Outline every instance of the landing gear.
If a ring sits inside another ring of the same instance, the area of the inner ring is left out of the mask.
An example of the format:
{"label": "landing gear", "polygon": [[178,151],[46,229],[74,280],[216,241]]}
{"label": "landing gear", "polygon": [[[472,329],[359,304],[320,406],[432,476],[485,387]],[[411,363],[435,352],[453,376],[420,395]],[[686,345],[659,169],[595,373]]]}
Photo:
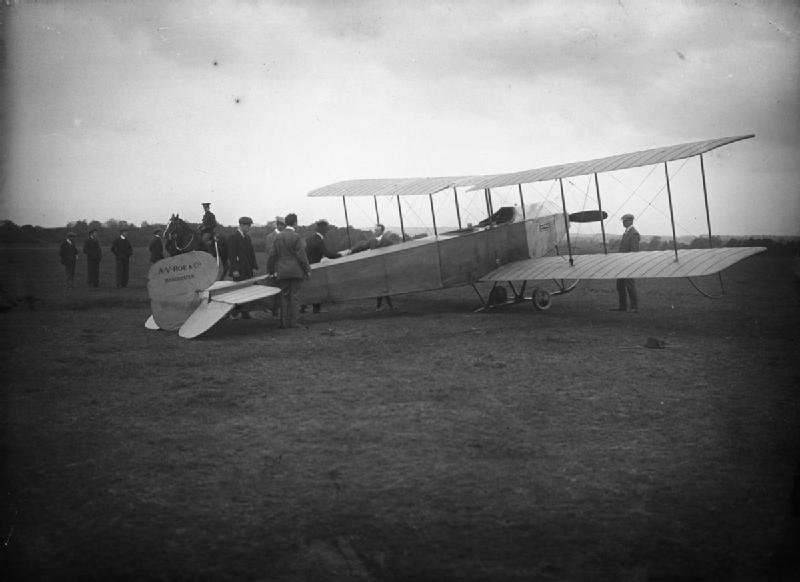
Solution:
{"label": "landing gear", "polygon": [[508,293],[505,287],[499,286],[494,286],[491,290],[488,297],[488,306],[495,306],[503,304],[507,302],[508,297]]}
{"label": "landing gear", "polygon": [[535,309],[541,311],[549,310],[552,304],[552,298],[550,292],[536,286],[533,291],[530,299]]}

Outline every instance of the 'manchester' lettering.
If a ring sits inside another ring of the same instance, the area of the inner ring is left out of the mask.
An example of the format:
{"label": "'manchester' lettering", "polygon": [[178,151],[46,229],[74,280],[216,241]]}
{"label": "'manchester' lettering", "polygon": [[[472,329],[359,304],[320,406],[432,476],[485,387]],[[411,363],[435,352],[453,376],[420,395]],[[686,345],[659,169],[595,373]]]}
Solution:
{"label": "'manchester' lettering", "polygon": [[182,264],[165,266],[159,267],[158,272],[159,275],[169,275],[181,272],[195,270],[201,267],[202,263],[200,261],[190,264]]}

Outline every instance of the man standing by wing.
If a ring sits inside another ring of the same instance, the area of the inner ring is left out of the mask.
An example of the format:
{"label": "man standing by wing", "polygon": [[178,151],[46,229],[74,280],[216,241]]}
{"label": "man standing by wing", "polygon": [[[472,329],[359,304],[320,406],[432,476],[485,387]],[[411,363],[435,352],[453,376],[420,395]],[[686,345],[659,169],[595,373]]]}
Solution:
{"label": "man standing by wing", "polygon": [[[306,238],[306,251],[309,264],[313,264],[320,263],[323,258],[334,259],[342,257],[341,253],[330,251],[327,247],[324,238],[329,230],[329,224],[327,220],[321,219],[316,222],[315,228],[315,232]],[[321,313],[321,303],[315,303],[313,306],[313,313]],[[300,307],[300,313],[305,313],[307,308],[306,304]]]}
{"label": "man standing by wing", "polygon": [[[633,313],[638,312],[638,301],[635,280],[631,278],[622,278],[617,280],[618,302],[618,307],[613,311],[629,311]],[[621,217],[625,231],[620,241],[619,252],[626,253],[639,251],[640,235],[633,225],[634,217],[632,214],[626,214]]]}
{"label": "man standing by wing", "polygon": [[275,274],[279,286],[281,290],[281,328],[291,328],[296,326],[299,309],[298,294],[304,279],[308,279],[310,272],[310,267],[306,253],[305,241],[295,230],[297,222],[297,217],[294,213],[286,215],[285,220],[286,227],[275,238],[268,257],[267,270],[270,275]]}

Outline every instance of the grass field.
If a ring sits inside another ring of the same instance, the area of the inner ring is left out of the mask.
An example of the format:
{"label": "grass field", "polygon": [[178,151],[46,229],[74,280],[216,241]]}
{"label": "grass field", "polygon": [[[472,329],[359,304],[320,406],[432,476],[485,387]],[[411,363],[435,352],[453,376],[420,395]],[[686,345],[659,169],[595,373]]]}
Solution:
{"label": "grass field", "polygon": [[[793,580],[800,573],[798,519],[790,510],[790,497],[800,455],[800,311],[787,259],[753,256],[725,272],[726,297],[704,299],[685,281],[640,281],[641,309],[637,315],[608,312],[617,300],[613,282],[585,282],[541,313],[526,304],[476,315],[477,299],[471,288],[396,297],[397,311],[374,313],[371,300],[334,305],[296,330],[280,330],[271,318],[225,321],[197,340],[183,340],[173,333],[147,331],[146,251],[136,249],[130,288],[114,289],[111,258],[103,260],[99,290],[84,286],[85,264],[80,262],[76,289],[65,291],[56,248],[0,248],[2,287],[16,296],[28,294],[42,300],[1,313],[3,441],[2,562],[10,580],[408,581],[651,580]],[[648,336],[666,340],[666,349],[645,349]],[[702,282],[713,291],[716,279]]]}

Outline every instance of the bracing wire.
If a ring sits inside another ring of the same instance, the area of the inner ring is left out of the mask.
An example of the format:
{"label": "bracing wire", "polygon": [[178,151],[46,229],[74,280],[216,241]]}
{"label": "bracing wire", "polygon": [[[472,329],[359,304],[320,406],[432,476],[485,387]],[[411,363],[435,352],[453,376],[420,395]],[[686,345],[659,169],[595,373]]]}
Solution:
{"label": "bracing wire", "polygon": [[717,274],[718,276],[721,292],[717,295],[713,295],[704,291],[695,283],[691,277],[687,277],[687,279],[690,283],[699,293],[707,298],[714,299],[718,299],[725,295],[725,290],[721,272]]}

